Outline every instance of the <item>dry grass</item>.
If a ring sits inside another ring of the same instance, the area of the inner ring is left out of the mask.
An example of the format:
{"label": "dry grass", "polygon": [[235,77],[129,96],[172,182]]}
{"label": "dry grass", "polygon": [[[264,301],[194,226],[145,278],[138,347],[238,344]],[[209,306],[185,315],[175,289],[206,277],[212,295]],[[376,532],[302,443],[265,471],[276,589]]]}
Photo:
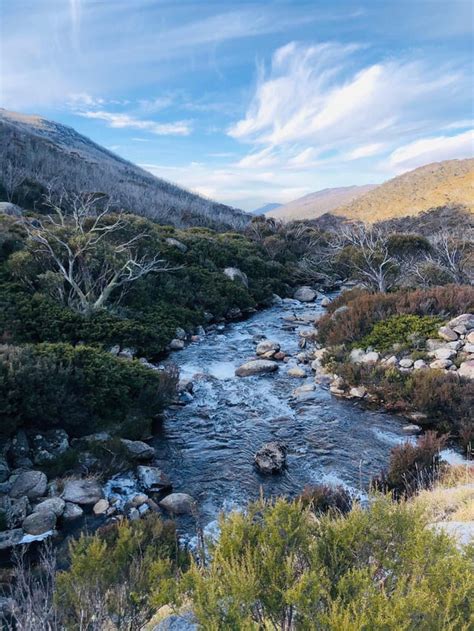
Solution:
{"label": "dry grass", "polygon": [[449,467],[433,489],[420,491],[412,500],[426,511],[430,522],[450,521],[467,522],[474,521],[474,465],[461,465]]}

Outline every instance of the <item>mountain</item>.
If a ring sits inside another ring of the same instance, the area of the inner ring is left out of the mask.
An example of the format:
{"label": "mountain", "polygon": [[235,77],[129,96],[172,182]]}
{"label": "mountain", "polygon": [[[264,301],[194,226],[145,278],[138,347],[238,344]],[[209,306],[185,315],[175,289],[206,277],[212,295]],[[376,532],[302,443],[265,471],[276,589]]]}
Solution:
{"label": "mountain", "polygon": [[374,188],[373,184],[363,186],[351,186],[335,188],[327,188],[314,193],[311,193],[266,213],[267,217],[272,217],[286,221],[306,219],[314,219],[356,199]]}
{"label": "mountain", "polygon": [[40,201],[49,186],[58,191],[65,189],[78,192],[100,192],[109,196],[114,205],[165,224],[171,224],[178,227],[193,226],[204,226],[221,230],[244,227],[249,221],[248,214],[240,210],[209,200],[155,176],[99,145],[67,126],[36,116],[22,114],[0,109],[0,198],[15,202],[24,207],[41,209]]}
{"label": "mountain", "polygon": [[254,210],[250,211],[249,210],[249,214],[256,216],[263,215],[278,208],[282,206],[282,204],[278,203],[268,203]]}
{"label": "mountain", "polygon": [[384,183],[349,203],[342,204],[333,210],[334,214],[341,215],[353,220],[372,222],[407,216],[413,216],[434,208],[450,206],[462,206],[474,213],[474,159],[452,160],[429,164],[403,174]]}

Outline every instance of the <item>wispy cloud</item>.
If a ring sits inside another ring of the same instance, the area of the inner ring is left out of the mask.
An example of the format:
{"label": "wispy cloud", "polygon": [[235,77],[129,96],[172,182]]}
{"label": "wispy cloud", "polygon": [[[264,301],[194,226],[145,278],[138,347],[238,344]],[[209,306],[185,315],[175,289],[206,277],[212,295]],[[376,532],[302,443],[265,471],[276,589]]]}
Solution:
{"label": "wispy cloud", "polygon": [[80,116],[85,118],[101,120],[105,121],[109,127],[116,128],[122,128],[145,130],[156,135],[171,135],[186,136],[190,134],[192,130],[191,125],[189,121],[179,121],[163,123],[159,123],[151,120],[143,120],[127,114],[121,113],[116,113],[103,110],[80,110],[75,113]]}
{"label": "wispy cloud", "polygon": [[443,135],[439,136],[421,139],[404,145],[393,151],[389,157],[388,165],[394,169],[401,172],[407,170],[412,169],[430,162],[440,161],[452,158],[467,158],[474,157],[474,129],[452,136],[447,136]]}

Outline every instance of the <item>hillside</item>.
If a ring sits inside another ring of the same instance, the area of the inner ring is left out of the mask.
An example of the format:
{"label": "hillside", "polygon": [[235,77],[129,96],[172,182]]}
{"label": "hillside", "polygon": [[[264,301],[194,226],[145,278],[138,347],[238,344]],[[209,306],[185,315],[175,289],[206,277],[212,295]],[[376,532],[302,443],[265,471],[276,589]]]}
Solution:
{"label": "hillside", "polygon": [[275,210],[281,207],[283,205],[280,203],[272,202],[263,205],[258,208],[248,212],[250,213],[248,214],[255,216],[263,215]]}
{"label": "hillside", "polygon": [[336,208],[352,201],[358,198],[374,188],[373,184],[363,186],[353,186],[323,189],[317,192],[306,195],[265,214],[269,217],[272,217],[286,221],[306,219],[314,219],[326,213],[331,212]]}
{"label": "hillside", "polygon": [[388,181],[351,202],[339,206],[333,212],[351,219],[372,222],[400,217],[417,215],[429,209],[453,205],[465,207],[474,213],[474,158],[463,160],[452,160],[429,164],[403,174]]}
{"label": "hillside", "polygon": [[85,192],[100,192],[108,194],[116,205],[148,218],[180,227],[191,226],[205,226],[218,229],[237,228],[245,226],[249,216],[241,211],[199,196],[153,175],[99,145],[67,126],[40,117],[21,114],[0,109],[0,170],[1,178],[0,199],[11,201],[12,191],[14,202],[28,208],[38,207],[38,201],[47,187]]}

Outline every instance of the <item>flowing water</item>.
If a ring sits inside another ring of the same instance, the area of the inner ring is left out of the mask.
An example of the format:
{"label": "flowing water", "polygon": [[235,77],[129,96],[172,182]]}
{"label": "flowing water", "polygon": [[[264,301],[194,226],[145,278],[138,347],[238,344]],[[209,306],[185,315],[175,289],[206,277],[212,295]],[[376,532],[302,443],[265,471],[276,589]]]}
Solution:
{"label": "flowing water", "polygon": [[[291,331],[285,317],[295,314],[299,319],[310,315],[316,317],[324,311],[318,302],[309,305],[285,300],[282,304],[256,314],[250,320],[230,325],[173,354],[172,359],[179,367],[181,378],[190,378],[194,385],[193,399],[186,406],[170,409],[161,429],[153,441],[157,464],[170,476],[174,491],[190,493],[196,500],[199,508],[199,521],[204,527],[214,521],[220,512],[243,506],[262,492],[266,497],[277,495],[295,496],[307,484],[323,483],[342,484],[362,496],[370,477],[386,466],[390,449],[404,439],[401,419],[382,412],[365,409],[358,403],[333,397],[324,386],[317,384],[311,401],[298,402],[291,396],[294,389],[306,383],[314,383],[314,374],[307,365],[307,377],[303,379],[293,378],[286,373],[296,360],[280,364],[278,372],[267,375],[239,378],[234,375],[235,368],[254,356],[257,337],[264,337],[277,342],[288,355],[295,355],[298,351],[299,331],[312,326],[299,325]],[[288,445],[287,469],[279,475],[265,476],[258,473],[253,464],[254,454],[262,444],[272,440],[281,440]],[[189,527],[185,519],[181,525],[185,532]]]}

